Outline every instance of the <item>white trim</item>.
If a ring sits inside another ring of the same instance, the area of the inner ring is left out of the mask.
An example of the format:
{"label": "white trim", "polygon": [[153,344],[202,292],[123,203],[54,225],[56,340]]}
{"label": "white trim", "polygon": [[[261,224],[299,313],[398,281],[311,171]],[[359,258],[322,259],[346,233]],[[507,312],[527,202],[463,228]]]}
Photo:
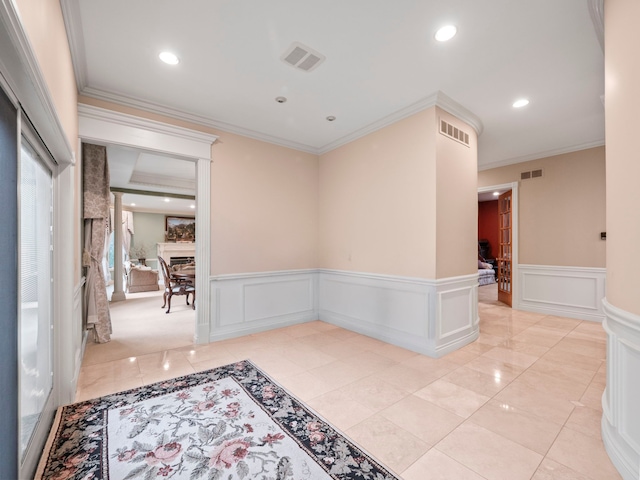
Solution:
{"label": "white trim", "polygon": [[510,158],[489,163],[479,163],[478,167],[478,171],[482,171],[501,167],[549,157],[570,153],[593,148],[605,145],[605,141],[604,138],[600,140],[550,150],[542,152],[534,153],[519,157]]}
{"label": "white trim", "polygon": [[236,134],[300,151],[317,154],[319,150],[315,147],[269,135],[235,125],[219,121],[199,115],[188,113],[162,105],[129,97],[116,93],[88,87],[81,91],[82,95],[93,98],[162,115],[176,119],[209,127],[214,129]]}
{"label": "white trim", "polygon": [[512,309],[521,309],[518,295],[520,287],[519,282],[519,193],[519,182],[510,183],[480,187],[477,189],[478,193],[482,193],[491,192],[497,190],[504,190],[511,189],[512,193],[511,207],[512,215],[511,222],[512,220],[512,282],[511,286],[512,290]]}
{"label": "white trim", "polygon": [[637,410],[637,401],[640,390],[637,381],[637,373],[640,368],[640,316],[613,306],[605,298],[602,302],[605,315],[603,326],[607,334],[607,384],[603,397],[602,438],[606,450],[612,462],[625,480],[636,480],[640,471],[640,416]]}
{"label": "white trim", "polygon": [[606,268],[576,267],[520,264],[518,283],[520,287],[519,308],[523,310],[546,314],[599,322],[605,318],[602,303],[605,293]]}
{"label": "white trim", "polygon": [[143,110],[202,125],[266,142],[309,153],[321,155],[361,137],[397,122],[414,114],[434,106],[438,106],[471,126],[479,136],[483,130],[483,124],[479,117],[443,93],[439,91],[351,133],[335,141],[320,147],[300,143],[269,135],[195,114],[186,113],[172,108],[111,92],[88,87],[82,89],[81,93],[86,96],[115,103],[126,106]]}
{"label": "white trim", "polygon": [[0,5],[0,23],[4,24],[5,28],[0,28],[0,72],[8,85],[13,95],[19,99],[21,105],[56,161],[60,164],[71,164],[75,162],[73,151],[59,117],[46,81],[27,35],[22,25],[14,2],[10,0],[1,0]]}
{"label": "white trim", "polygon": [[317,300],[317,270],[309,270],[300,270],[252,273],[236,275],[219,275],[210,278],[211,322],[210,340],[214,341],[246,335],[318,319]]}
{"label": "white trim", "polygon": [[432,107],[436,106],[446,111],[473,127],[479,137],[483,130],[483,125],[481,119],[470,111],[443,93],[439,91],[431,95],[386,116],[368,125],[334,141],[318,149],[317,154],[323,154],[371,133],[393,124],[405,118]]}
{"label": "white trim", "polygon": [[196,277],[196,287],[198,291],[196,307],[196,332],[194,340],[205,344],[208,340],[207,332],[210,327],[209,290],[208,285],[211,261],[209,232],[211,223],[210,202],[211,172],[210,167],[212,151],[211,147],[218,137],[217,136],[113,111],[85,105],[79,105],[79,138],[104,143],[111,143],[160,152],[196,162],[197,172],[197,191],[196,216],[199,227],[196,233],[196,262],[198,266]]}
{"label": "white trim", "polygon": [[318,282],[319,319],[398,346],[434,357],[439,357],[465,345],[478,337],[477,294],[477,273],[461,276],[434,280],[428,279],[321,269]]}
{"label": "white trim", "polygon": [[79,0],[61,0],[60,2],[71,56],[78,90],[81,91],[87,86],[87,71],[85,47],[85,42],[82,27],[81,16],[79,6]]}

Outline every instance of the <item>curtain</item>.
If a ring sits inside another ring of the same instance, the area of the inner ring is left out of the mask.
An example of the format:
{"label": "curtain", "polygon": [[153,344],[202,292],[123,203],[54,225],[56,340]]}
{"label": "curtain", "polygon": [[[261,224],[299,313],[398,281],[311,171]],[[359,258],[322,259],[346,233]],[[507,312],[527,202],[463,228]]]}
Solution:
{"label": "curtain", "polygon": [[109,174],[106,152],[107,147],[82,143],[83,171],[83,190],[85,243],[83,255],[83,266],[87,267],[85,291],[85,313],[88,326],[93,327],[95,338],[98,343],[109,343],[112,330],[102,263],[105,246],[105,242],[110,226],[109,203],[110,205]]}
{"label": "curtain", "polygon": [[122,211],[122,236],[124,252],[126,253],[126,259],[129,260],[130,258],[130,248],[131,244],[132,236],[134,232],[133,221],[133,212],[129,211]]}

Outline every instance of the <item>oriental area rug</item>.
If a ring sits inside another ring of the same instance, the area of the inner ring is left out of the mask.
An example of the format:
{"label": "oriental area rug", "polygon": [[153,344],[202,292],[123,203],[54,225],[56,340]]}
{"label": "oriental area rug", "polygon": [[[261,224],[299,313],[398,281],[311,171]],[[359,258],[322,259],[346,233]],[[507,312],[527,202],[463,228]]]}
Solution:
{"label": "oriental area rug", "polygon": [[41,461],[36,478],[51,479],[146,479],[229,480],[233,479],[290,480],[322,479],[397,480],[396,476],[355,445],[301,402],[289,394],[249,361],[245,361],[62,407],[58,411],[49,441],[50,449]]}

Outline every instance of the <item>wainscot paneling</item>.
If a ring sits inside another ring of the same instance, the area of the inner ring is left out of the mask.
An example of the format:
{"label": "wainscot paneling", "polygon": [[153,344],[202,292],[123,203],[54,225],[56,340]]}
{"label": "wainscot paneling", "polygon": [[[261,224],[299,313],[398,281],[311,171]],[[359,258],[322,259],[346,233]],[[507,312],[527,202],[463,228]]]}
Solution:
{"label": "wainscot paneling", "polygon": [[433,280],[331,270],[319,270],[319,316],[320,320],[393,344],[434,357],[439,357],[476,339],[478,335],[477,292],[477,274],[440,280]]}
{"label": "wainscot paneling", "polygon": [[638,411],[638,398],[640,398],[640,385],[637,380],[640,369],[640,316],[622,310],[608,303],[605,298],[603,304],[605,315],[603,326],[607,334],[607,383],[602,402],[603,409],[602,424],[602,440],[611,460],[625,480],[637,480],[640,469],[640,415]]}
{"label": "wainscot paneling", "polygon": [[210,287],[211,309],[211,323],[210,340],[213,341],[240,336],[318,319],[317,284],[317,270],[295,270],[291,271],[283,271],[211,276]]}
{"label": "wainscot paneling", "polygon": [[600,268],[530,265],[519,264],[519,297],[514,307],[524,310],[546,314],[600,322],[604,319],[602,300],[605,295],[605,289],[606,269]]}

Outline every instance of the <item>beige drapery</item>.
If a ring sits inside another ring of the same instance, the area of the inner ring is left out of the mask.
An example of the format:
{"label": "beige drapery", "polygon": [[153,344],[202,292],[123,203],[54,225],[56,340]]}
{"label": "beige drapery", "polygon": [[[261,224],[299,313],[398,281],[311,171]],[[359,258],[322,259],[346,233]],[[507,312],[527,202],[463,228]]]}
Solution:
{"label": "beige drapery", "polygon": [[109,227],[110,182],[106,151],[106,147],[83,143],[82,147],[83,169],[83,200],[84,208],[83,212],[85,235],[85,246],[83,254],[83,266],[87,267],[85,291],[85,313],[88,326],[93,328],[96,341],[100,343],[109,342],[112,331],[110,315],[102,265],[102,259],[105,246],[105,240]]}

